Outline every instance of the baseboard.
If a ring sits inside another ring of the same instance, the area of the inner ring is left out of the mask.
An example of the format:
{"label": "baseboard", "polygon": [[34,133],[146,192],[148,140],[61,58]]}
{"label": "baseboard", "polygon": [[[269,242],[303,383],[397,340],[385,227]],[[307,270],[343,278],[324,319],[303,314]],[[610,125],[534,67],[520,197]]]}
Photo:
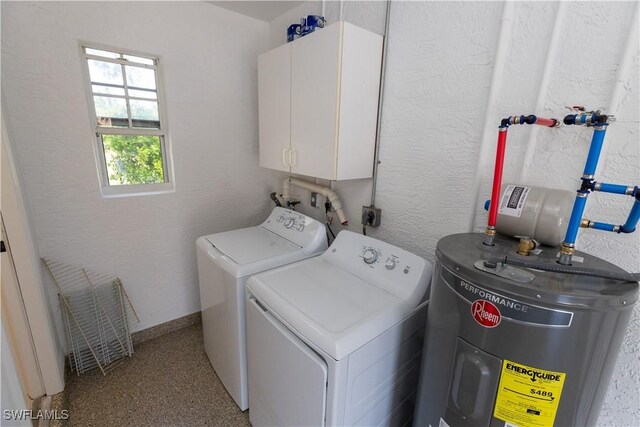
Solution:
{"label": "baseboard", "polygon": [[198,312],[185,316],[139,331],[131,333],[131,336],[134,346],[141,343],[177,330],[196,324],[201,322],[201,312]]}

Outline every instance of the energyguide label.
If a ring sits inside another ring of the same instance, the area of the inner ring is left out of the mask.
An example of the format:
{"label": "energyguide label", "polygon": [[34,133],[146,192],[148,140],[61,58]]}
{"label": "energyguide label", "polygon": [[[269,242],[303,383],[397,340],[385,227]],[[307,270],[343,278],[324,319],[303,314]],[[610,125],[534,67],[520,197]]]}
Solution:
{"label": "energyguide label", "polygon": [[565,373],[548,371],[520,364],[514,361],[504,360],[501,373],[494,411],[494,417],[505,422],[505,426],[532,427],[553,427],[566,375]]}

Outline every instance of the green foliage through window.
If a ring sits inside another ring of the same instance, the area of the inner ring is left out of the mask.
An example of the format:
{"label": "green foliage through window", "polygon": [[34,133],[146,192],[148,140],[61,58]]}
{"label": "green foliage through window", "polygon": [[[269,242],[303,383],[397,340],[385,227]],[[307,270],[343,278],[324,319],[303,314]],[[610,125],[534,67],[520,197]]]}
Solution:
{"label": "green foliage through window", "polygon": [[138,135],[134,136],[124,135],[112,135],[102,134],[109,185],[120,185],[164,183],[165,181],[160,137]]}

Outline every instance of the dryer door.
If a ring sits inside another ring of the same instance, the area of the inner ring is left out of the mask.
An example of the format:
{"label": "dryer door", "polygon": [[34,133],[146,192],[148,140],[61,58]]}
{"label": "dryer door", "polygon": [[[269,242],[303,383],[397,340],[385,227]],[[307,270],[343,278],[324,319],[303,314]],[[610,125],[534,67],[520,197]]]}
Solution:
{"label": "dryer door", "polygon": [[324,426],[326,399],[327,366],[324,361],[281,323],[251,296],[247,307],[247,344],[248,360],[250,421],[254,427],[267,426]]}

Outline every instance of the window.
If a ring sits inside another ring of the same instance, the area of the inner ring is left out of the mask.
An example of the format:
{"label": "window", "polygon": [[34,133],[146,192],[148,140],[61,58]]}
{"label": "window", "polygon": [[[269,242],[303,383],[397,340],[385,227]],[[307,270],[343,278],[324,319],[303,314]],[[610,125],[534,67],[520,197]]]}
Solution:
{"label": "window", "polygon": [[166,121],[163,116],[162,94],[160,88],[160,74],[158,58],[142,54],[92,47],[82,45],[82,51],[86,68],[87,84],[96,139],[95,150],[103,196],[113,195],[164,191],[172,189],[168,143],[166,135]]}

